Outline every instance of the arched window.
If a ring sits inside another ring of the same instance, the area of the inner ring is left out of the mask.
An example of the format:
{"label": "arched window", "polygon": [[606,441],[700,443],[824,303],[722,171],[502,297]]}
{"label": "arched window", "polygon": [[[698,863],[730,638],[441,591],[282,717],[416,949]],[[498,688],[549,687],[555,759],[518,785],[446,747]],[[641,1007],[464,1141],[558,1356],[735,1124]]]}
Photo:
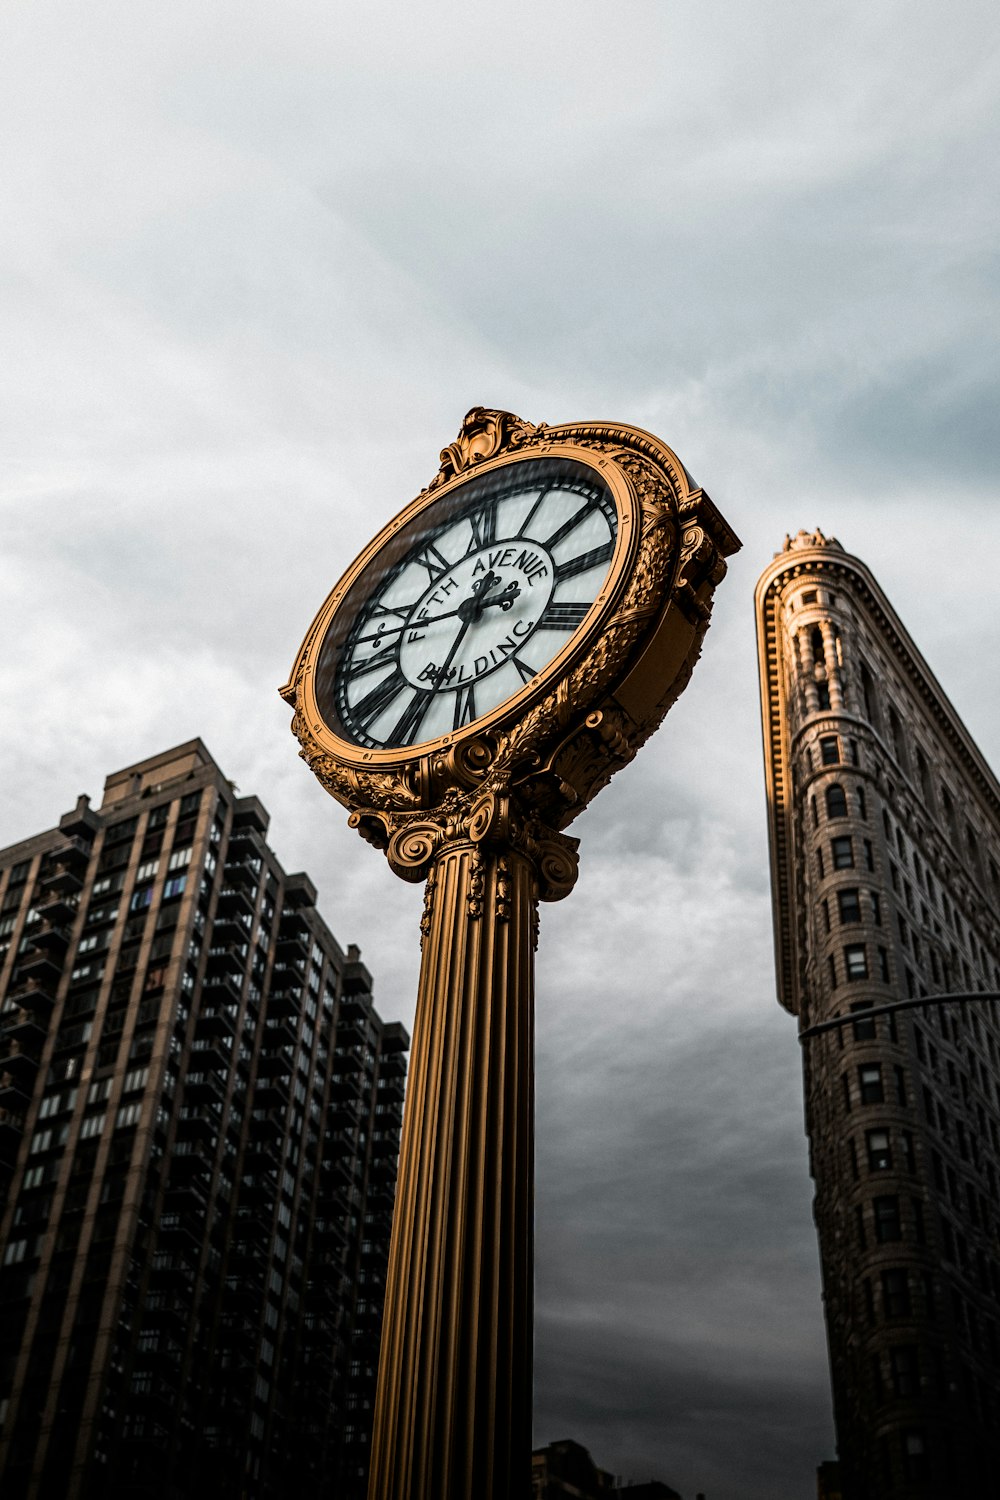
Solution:
{"label": "arched window", "polygon": [[861,661],[859,665],[861,692],[866,718],[870,724],[878,729],[879,723],[875,686],[871,671],[865,662]]}
{"label": "arched window", "polygon": [[894,707],[890,704],[888,712],[890,737],[893,753],[897,762],[904,770],[908,770],[908,758],[903,728],[899,716]]}
{"label": "arched window", "polygon": [[810,634],[811,650],[814,664],[825,665],[826,657],[824,639],[820,627],[814,627]]}
{"label": "arched window", "polygon": [[826,791],[826,799],[827,815],[829,819],[844,817],[848,815],[847,799],[844,789],[840,784],[831,784]]}

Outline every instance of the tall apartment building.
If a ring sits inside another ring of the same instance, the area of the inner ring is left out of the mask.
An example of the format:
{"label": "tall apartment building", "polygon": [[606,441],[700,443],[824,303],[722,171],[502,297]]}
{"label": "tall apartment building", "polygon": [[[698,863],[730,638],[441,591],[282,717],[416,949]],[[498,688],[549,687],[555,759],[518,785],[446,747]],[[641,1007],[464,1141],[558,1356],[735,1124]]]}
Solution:
{"label": "tall apartment building", "polygon": [[934,1004],[866,1020],[865,1010],[908,998],[1000,990],[1000,786],[867,567],[820,533],[798,533],[763,573],[756,593],[779,1001],[799,1019],[800,1031],[842,1015],[857,1019],[803,1040],[805,1100],[844,1500],[893,1500],[930,1495],[979,1500],[1000,1494],[1000,1211],[1000,1007],[991,1000]]}
{"label": "tall apartment building", "polygon": [[382,1023],[372,1006],[371,977],[353,947],[344,952],[316,910],[316,891],[306,874],[286,875],[266,842],[268,815],[255,796],[240,797],[196,739],[110,776],[99,811],[84,796],[56,827],[0,852],[0,1283],[0,1491],[6,1500],[220,1497],[363,1496],[408,1042],[402,1026]]}

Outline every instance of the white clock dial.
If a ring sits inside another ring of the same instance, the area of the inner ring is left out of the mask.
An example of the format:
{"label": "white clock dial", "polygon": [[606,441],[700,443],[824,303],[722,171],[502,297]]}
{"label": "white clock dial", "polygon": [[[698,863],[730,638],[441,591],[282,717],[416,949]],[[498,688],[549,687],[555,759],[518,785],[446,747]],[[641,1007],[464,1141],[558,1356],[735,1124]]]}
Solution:
{"label": "white clock dial", "polygon": [[479,475],[427,512],[420,539],[386,566],[374,565],[363,602],[337,655],[331,686],[337,715],[346,737],[363,746],[378,749],[407,747],[452,733],[488,714],[538,676],[562,650],[587,616],[607,577],[617,534],[617,510],[608,489],[595,471],[574,462],[542,458]]}

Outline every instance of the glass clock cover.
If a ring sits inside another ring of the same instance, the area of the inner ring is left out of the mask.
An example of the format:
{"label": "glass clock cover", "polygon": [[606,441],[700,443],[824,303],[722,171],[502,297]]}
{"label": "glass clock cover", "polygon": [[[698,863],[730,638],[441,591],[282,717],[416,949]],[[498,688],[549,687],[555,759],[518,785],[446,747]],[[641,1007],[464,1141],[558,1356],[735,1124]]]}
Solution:
{"label": "glass clock cover", "polygon": [[594,468],[565,458],[541,458],[505,465],[470,479],[443,497],[383,547],[363,571],[328,628],[317,664],[317,705],[325,720],[345,739],[370,750],[404,748],[447,735],[493,711],[543,672],[585,620],[607,577],[618,531],[617,507],[607,486]]}

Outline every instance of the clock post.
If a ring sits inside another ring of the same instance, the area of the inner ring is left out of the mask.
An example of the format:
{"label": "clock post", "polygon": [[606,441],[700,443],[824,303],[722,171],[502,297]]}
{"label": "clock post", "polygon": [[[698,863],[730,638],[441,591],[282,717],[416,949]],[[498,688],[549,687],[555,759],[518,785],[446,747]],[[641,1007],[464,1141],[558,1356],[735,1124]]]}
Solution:
{"label": "clock post", "polygon": [[379,535],[338,584],[315,619],[284,690],[303,757],[328,791],[350,809],[350,822],[404,880],[425,883],[421,964],[387,1283],[370,1467],[369,1500],[521,1500],[530,1478],[533,1238],[534,961],[539,901],[563,898],[576,883],[578,842],[562,831],[653,731],[687,683],[710,618],[712,595],[739,540],[664,443],[637,429],[608,423],[534,427],[507,413],[474,408],[431,485]]}

